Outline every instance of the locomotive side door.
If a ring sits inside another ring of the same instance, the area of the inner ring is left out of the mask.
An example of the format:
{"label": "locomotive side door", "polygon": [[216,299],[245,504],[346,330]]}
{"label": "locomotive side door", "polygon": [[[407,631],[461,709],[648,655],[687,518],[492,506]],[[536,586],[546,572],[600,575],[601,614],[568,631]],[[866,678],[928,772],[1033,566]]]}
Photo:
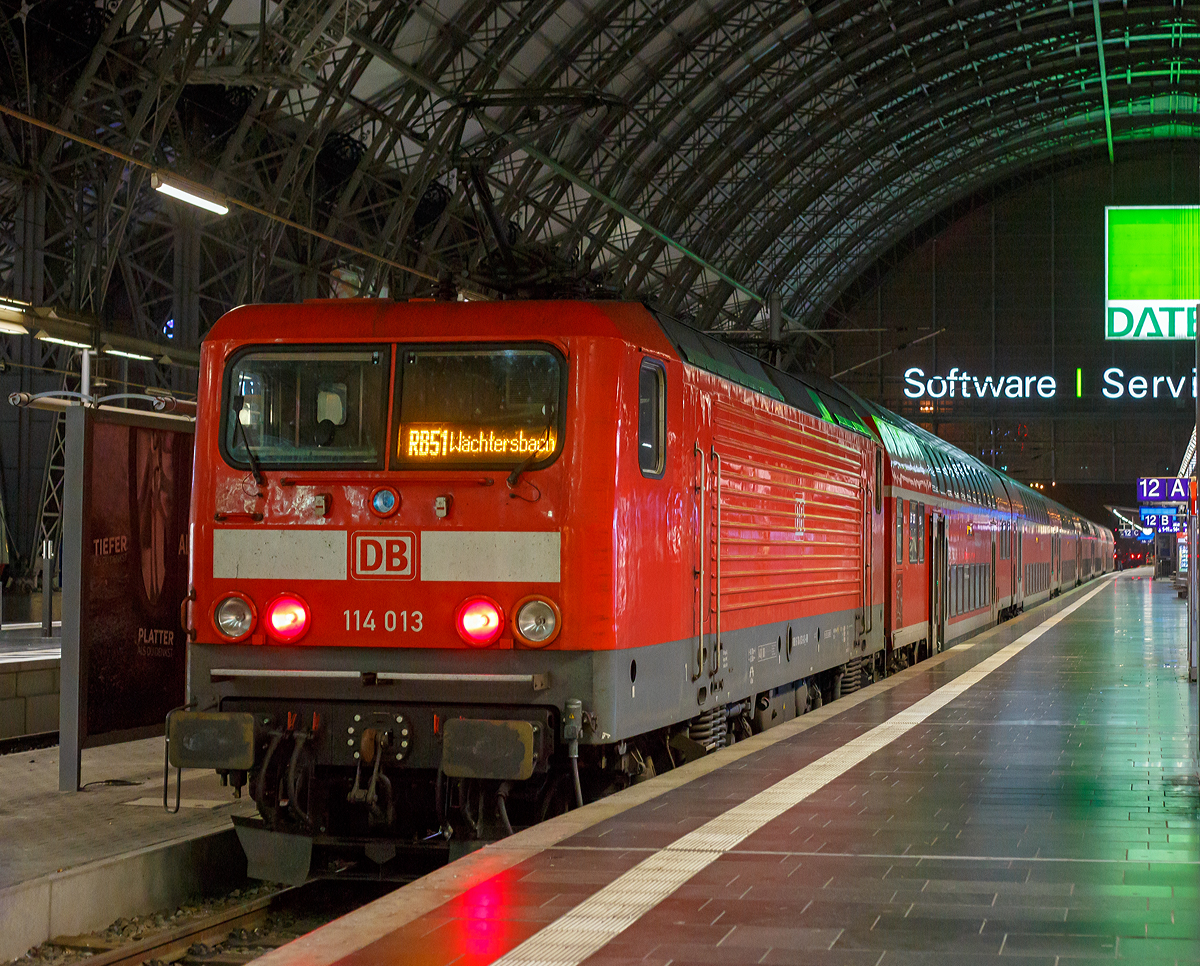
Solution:
{"label": "locomotive side door", "polygon": [[719,632],[718,601],[719,585],[719,546],[717,534],[719,506],[719,484],[712,438],[712,397],[697,386],[687,385],[685,389],[685,406],[691,417],[690,424],[696,428],[690,459],[694,523],[693,556],[694,604],[693,627],[695,638],[692,650],[691,669],[692,681],[698,681],[704,674],[713,654],[720,654],[712,636]]}
{"label": "locomotive side door", "polygon": [[872,630],[872,614],[874,603],[874,573],[873,566],[875,514],[882,512],[882,450],[874,446],[873,467],[867,474],[862,501],[862,569],[863,589],[862,596],[863,614],[860,630],[864,635]]}
{"label": "locomotive side door", "polygon": [[930,563],[929,578],[930,598],[929,639],[932,653],[941,653],[945,648],[946,630],[947,592],[949,584],[948,553],[948,543],[945,517],[941,513],[933,512],[930,517],[931,544],[929,548],[928,559]]}

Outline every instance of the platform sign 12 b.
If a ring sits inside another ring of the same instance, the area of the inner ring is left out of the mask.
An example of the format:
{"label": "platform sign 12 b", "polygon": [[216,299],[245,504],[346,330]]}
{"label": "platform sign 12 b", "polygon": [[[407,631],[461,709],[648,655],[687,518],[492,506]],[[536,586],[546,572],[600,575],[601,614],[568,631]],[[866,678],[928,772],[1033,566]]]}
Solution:
{"label": "platform sign 12 b", "polygon": [[1190,497],[1190,482],[1188,478],[1179,478],[1139,478],[1137,482],[1137,494],[1139,502],[1187,502]]}
{"label": "platform sign 12 b", "polygon": [[1186,531],[1186,518],[1177,516],[1173,513],[1159,512],[1161,513],[1143,513],[1142,518],[1143,525],[1159,533],[1181,533]]}

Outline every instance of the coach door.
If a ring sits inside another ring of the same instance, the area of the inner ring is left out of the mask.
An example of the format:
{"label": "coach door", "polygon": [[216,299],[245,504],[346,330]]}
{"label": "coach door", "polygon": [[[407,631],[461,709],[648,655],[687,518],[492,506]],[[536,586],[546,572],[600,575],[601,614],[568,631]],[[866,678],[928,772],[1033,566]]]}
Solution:
{"label": "coach door", "polygon": [[989,594],[991,617],[991,622],[994,626],[998,621],[999,605],[997,599],[998,580],[997,573],[997,535],[993,529],[991,539],[990,596]]}
{"label": "coach door", "polygon": [[1013,521],[1013,536],[1016,550],[1013,554],[1014,592],[1014,608],[1019,609],[1023,603],[1024,593],[1023,579],[1024,575],[1023,564],[1023,532],[1021,522],[1019,518]]}
{"label": "coach door", "polygon": [[930,563],[929,579],[930,595],[930,616],[929,637],[932,653],[939,653],[944,650],[946,639],[946,627],[947,597],[949,585],[948,544],[945,518],[941,513],[933,512],[930,518],[931,543],[928,556]]}

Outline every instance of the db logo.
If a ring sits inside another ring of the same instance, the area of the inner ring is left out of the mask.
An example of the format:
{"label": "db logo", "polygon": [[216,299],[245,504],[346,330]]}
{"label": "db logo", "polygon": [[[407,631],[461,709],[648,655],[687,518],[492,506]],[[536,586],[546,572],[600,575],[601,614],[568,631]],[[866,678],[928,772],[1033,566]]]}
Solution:
{"label": "db logo", "polygon": [[407,532],[381,534],[373,532],[353,534],[351,574],[356,578],[367,579],[375,578],[386,579],[411,579],[415,576],[413,556],[415,535]]}

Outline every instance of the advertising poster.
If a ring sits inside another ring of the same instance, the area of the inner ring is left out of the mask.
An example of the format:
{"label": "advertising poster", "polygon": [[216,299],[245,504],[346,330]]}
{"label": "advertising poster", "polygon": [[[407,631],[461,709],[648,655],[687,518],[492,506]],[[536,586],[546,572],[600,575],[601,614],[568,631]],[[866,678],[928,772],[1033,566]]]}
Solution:
{"label": "advertising poster", "polygon": [[90,419],[84,487],[84,524],[79,622],[83,719],[81,736],[85,747],[136,736],[136,732],[161,733],[165,713],[184,702],[186,639],[179,608],[187,591],[188,557],[187,534],[193,447],[193,434],[97,416]]}

